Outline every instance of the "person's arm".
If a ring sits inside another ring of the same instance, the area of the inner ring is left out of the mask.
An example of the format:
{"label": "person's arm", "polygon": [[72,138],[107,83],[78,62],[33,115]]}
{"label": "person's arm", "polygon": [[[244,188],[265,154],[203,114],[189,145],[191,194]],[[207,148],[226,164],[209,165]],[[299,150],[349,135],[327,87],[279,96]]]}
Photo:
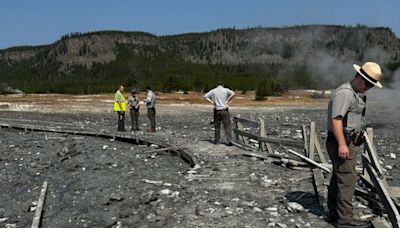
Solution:
{"label": "person's arm", "polygon": [[205,98],[206,100],[213,105],[214,105],[214,103],[210,98],[206,97]]}
{"label": "person's arm", "polygon": [[207,101],[213,105],[215,105],[212,99],[211,98],[211,91],[210,91],[204,95],[204,97]]}
{"label": "person's arm", "polygon": [[332,131],[338,143],[338,153],[339,157],[343,159],[347,159],[349,155],[349,149],[346,143],[343,126],[342,118],[341,117],[337,117],[332,119],[331,118],[332,127]]}
{"label": "person's arm", "polygon": [[227,104],[229,104],[231,100],[235,97],[235,94],[232,90],[231,93],[227,100]]}

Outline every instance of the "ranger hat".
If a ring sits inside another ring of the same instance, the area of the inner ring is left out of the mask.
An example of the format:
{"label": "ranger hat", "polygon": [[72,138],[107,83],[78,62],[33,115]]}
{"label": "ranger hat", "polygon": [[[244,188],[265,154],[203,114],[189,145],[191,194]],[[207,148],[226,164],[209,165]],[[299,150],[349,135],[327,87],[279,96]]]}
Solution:
{"label": "ranger hat", "polygon": [[357,73],[361,75],[363,78],[372,84],[380,88],[382,88],[382,84],[379,81],[380,77],[381,79],[382,74],[380,66],[376,63],[372,62],[367,62],[361,67],[356,64],[353,64],[353,67]]}

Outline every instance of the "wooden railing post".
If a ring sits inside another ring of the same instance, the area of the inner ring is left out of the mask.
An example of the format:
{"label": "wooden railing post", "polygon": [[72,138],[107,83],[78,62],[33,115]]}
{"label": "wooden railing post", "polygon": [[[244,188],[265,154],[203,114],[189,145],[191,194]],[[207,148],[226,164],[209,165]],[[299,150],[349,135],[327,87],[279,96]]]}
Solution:
{"label": "wooden railing post", "polygon": [[[266,134],[265,124],[264,120],[260,118],[259,121],[259,136],[262,137],[266,137],[267,133]],[[265,149],[264,144],[263,142],[259,140],[258,142],[259,144],[259,149],[260,151],[264,151]]]}

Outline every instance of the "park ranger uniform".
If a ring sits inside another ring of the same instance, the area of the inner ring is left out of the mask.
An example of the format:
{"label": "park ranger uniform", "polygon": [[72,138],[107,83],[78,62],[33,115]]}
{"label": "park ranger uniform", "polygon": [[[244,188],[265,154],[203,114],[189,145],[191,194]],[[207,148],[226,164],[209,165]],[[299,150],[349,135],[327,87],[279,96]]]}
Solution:
{"label": "park ranger uniform", "polygon": [[[352,208],[352,198],[354,194],[356,179],[356,173],[355,169],[356,165],[356,154],[355,147],[353,142],[354,138],[361,129],[362,117],[365,113],[365,105],[366,97],[356,93],[349,82],[348,82],[338,87],[333,93],[330,99],[328,107],[328,137],[326,143],[327,150],[333,165],[333,171],[332,176],[328,190],[328,205],[331,215],[336,216],[339,223],[346,223],[352,220],[353,211]],[[349,155],[348,159],[343,159],[339,157],[338,150],[338,143],[332,131],[332,126],[331,119],[342,116],[344,134],[349,150]]]}
{"label": "park ranger uniform", "polygon": [[134,130],[140,130],[139,127],[139,107],[136,108],[137,105],[138,107],[139,101],[139,100],[137,96],[136,95],[136,91],[134,91],[133,93],[132,91],[132,96],[129,97],[127,102],[129,106],[130,110],[131,122],[131,129]]}

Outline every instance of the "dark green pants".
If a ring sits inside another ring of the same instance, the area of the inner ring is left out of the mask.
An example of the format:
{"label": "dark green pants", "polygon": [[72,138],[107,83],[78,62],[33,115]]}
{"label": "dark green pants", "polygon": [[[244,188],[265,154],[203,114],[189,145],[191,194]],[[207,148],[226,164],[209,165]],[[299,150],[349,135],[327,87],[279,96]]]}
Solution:
{"label": "dark green pants", "polygon": [[338,156],[338,143],[334,140],[327,140],[326,145],[327,150],[333,165],[333,170],[332,175],[328,189],[328,208],[330,212],[330,216],[334,216],[338,218],[338,223],[345,224],[351,222],[353,214],[352,199],[354,194],[356,181],[356,173],[355,169],[356,165],[356,153],[355,148],[352,144],[348,147],[350,151],[348,159],[344,160]]}
{"label": "dark green pants", "polygon": [[125,116],[125,112],[119,111],[117,111],[118,117],[118,131],[122,131],[126,130],[124,128]]}
{"label": "dark green pants", "polygon": [[150,121],[151,129],[153,129],[154,130],[156,126],[156,122],[155,118],[156,112],[155,108],[148,108],[147,114]]}
{"label": "dark green pants", "polygon": [[225,131],[228,143],[231,142],[232,142],[232,129],[230,115],[228,109],[224,109],[226,110],[214,110],[214,114],[215,134],[215,142],[219,142],[220,140],[220,135],[221,121],[224,126]]}

